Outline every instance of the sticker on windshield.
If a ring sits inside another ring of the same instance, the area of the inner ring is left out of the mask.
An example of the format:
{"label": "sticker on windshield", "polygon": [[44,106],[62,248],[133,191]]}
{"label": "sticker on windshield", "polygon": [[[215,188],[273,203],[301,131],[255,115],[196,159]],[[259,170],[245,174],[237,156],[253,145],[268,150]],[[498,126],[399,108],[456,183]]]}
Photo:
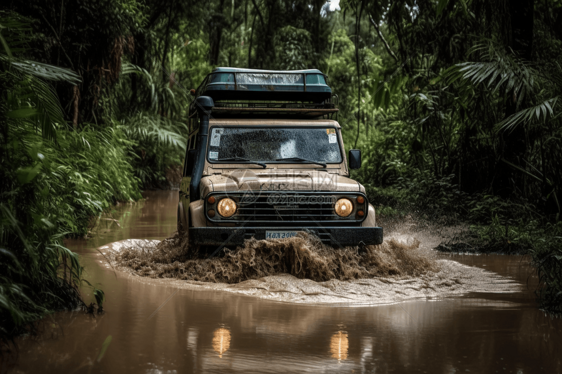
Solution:
{"label": "sticker on windshield", "polygon": [[209,159],[218,159],[218,152],[214,151],[210,151],[209,154]]}
{"label": "sticker on windshield", "polygon": [[223,133],[224,129],[213,129],[212,136],[211,134],[210,146],[220,146],[220,142],[221,134]]}
{"label": "sticker on windshield", "polygon": [[329,142],[330,144],[335,143],[337,143],[337,138],[336,134],[329,134]]}
{"label": "sticker on windshield", "polygon": [[335,134],[335,129],[333,128],[328,128],[327,130],[326,128],[326,132],[329,136],[331,134]]}

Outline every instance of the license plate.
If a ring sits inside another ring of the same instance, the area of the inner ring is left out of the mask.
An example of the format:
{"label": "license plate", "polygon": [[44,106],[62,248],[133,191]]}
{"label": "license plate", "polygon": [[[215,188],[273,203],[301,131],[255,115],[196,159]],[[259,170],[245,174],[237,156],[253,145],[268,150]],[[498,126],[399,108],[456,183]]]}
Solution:
{"label": "license plate", "polygon": [[294,237],[297,235],[297,231],[266,231],[265,239],[281,239]]}

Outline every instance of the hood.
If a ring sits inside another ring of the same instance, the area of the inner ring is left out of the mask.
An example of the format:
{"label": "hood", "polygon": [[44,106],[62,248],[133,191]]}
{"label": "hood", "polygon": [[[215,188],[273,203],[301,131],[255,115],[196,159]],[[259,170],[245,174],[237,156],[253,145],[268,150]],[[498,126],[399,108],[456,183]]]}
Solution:
{"label": "hood", "polygon": [[205,197],[209,192],[258,190],[267,191],[314,191],[347,192],[365,192],[364,187],[358,182],[346,177],[336,174],[332,174],[325,171],[312,170],[278,169],[265,169],[261,170],[251,169],[239,169],[232,171],[225,171],[221,174],[202,177],[201,184],[201,196]]}

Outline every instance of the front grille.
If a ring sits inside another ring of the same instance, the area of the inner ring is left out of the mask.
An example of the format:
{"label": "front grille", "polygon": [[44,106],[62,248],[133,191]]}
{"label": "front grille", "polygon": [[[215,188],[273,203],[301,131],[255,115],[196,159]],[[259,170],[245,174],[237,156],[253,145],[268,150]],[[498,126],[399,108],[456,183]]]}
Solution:
{"label": "front grille", "polygon": [[[258,196],[239,193],[232,193],[226,194],[222,193],[212,194],[218,203],[222,197],[228,197],[236,201],[238,206],[236,214],[229,218],[224,218],[217,214],[213,217],[208,217],[209,221],[220,223],[245,221],[245,226],[293,226],[300,224],[319,223],[324,226],[339,226],[362,222],[366,217],[357,217],[356,212],[360,209],[366,211],[365,207],[367,203],[357,204],[354,200],[361,194],[349,194],[325,192],[321,193],[285,192],[281,193],[261,192]],[[354,202],[354,210],[350,216],[344,218],[337,215],[334,210],[334,205],[337,200],[343,197],[348,198]],[[207,204],[206,211],[214,207]]]}

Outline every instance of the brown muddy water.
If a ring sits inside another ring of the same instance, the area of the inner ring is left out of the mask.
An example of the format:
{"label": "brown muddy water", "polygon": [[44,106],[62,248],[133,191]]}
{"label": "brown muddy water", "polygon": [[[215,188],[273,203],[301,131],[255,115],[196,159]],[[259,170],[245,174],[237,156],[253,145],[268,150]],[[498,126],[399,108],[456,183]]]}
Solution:
{"label": "brown muddy water", "polygon": [[[316,282],[287,275],[276,275],[234,284],[197,282],[184,279],[154,279],[134,275],[134,271],[111,267],[96,249],[106,247],[101,251],[140,244],[126,239],[163,240],[175,231],[177,191],[145,192],[146,201],[117,207],[113,218],[102,221],[92,240],[68,240],[67,245],[81,255],[88,280],[104,289],[107,297],[104,314],[93,316],[78,312],[59,313],[42,323],[39,335],[19,338],[16,362],[9,371],[15,373],[151,373],[234,372],[466,373],[562,373],[562,320],[548,317],[538,310],[533,292],[537,281],[525,257],[493,255],[446,255],[430,252],[428,248],[435,246],[439,235],[429,232],[415,232],[415,226],[384,234],[411,244],[416,239],[420,241],[420,247],[439,267],[433,274],[405,277],[384,277],[366,280]],[[94,300],[86,289],[86,301]]]}

